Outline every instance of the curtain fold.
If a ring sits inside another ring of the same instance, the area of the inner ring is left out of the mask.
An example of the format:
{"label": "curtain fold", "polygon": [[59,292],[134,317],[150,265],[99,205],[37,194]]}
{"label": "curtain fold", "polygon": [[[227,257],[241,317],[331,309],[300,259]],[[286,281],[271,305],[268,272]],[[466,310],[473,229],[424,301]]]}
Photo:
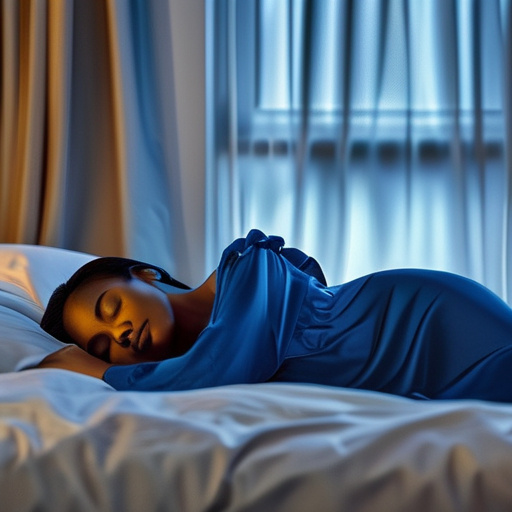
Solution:
{"label": "curtain fold", "polygon": [[[2,79],[2,167],[12,170],[7,174],[2,173],[1,212],[1,231],[8,241],[22,238],[34,240],[37,235],[38,219],[37,212],[30,211],[32,205],[39,203],[39,194],[41,183],[41,164],[44,148],[45,99],[46,91],[45,84],[46,72],[45,46],[39,43],[47,37],[47,13],[41,2],[4,2],[2,6],[2,37],[4,41],[2,55],[3,68]],[[14,29],[18,25],[29,37],[18,39],[18,35]],[[8,52],[9,48],[14,48],[14,53]]]}
{"label": "curtain fold", "polygon": [[[43,178],[41,186],[38,207],[33,209],[31,213],[39,216],[39,233],[31,239],[22,237],[15,240],[30,243],[35,243],[39,241],[48,245],[58,246],[63,240],[62,220],[65,216],[62,199],[66,193],[66,170],[69,164],[69,155],[71,111],[71,86],[73,27],[73,3],[65,0],[57,0],[48,4],[48,50],[47,55],[48,69],[47,120],[46,130],[47,152],[46,166],[43,160],[40,171]],[[2,173],[7,174],[9,168],[2,166]],[[5,222],[10,222],[10,218],[1,216]],[[44,49],[44,38],[40,44]]]}
{"label": "curtain fold", "polygon": [[120,255],[153,262],[179,274],[183,280],[197,280],[204,268],[190,268],[199,258],[190,256],[189,249],[203,245],[186,243],[182,181],[189,179],[181,163],[176,115],[171,11],[173,7],[168,0],[1,0],[1,43],[2,73],[0,127],[0,242],[42,244],[103,255]]}
{"label": "curtain fold", "polygon": [[[510,264],[508,260],[510,203],[509,156],[510,27],[506,22],[510,9],[510,0],[434,0],[423,3],[409,0],[292,0],[288,2],[248,0],[235,2],[216,1],[211,26],[212,42],[218,50],[212,54],[212,97],[209,129],[210,144],[215,150],[208,172],[217,197],[210,207],[213,250],[253,227],[284,235],[289,245],[298,245],[321,260],[330,282],[341,282],[374,271],[395,267],[425,267],[457,272],[480,281],[505,298],[510,285]],[[224,37],[222,22],[230,11],[236,36]],[[239,203],[239,212],[226,213],[225,204]],[[236,83],[236,95],[231,94],[226,84]],[[236,45],[236,60],[230,59],[231,45]]]}
{"label": "curtain fold", "polygon": [[[503,228],[501,234],[504,240],[501,263],[500,267],[502,278],[502,287],[505,291],[505,297],[510,304],[512,297],[512,264],[510,264],[512,257],[512,100],[509,93],[505,95],[504,107],[505,117],[505,143],[506,165],[505,200],[502,207],[504,219]],[[503,3],[502,16],[502,35],[504,43],[504,69],[503,84],[504,90],[508,92],[512,90],[512,2],[508,1]]]}

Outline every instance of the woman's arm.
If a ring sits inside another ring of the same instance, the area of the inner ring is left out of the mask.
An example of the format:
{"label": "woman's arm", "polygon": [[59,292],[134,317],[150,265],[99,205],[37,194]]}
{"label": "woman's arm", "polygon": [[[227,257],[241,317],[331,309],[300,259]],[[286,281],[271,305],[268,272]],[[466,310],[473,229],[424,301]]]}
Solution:
{"label": "woman's arm", "polygon": [[156,391],[185,390],[232,384],[264,382],[273,376],[282,361],[304,297],[307,292],[309,279],[290,278],[287,272],[290,265],[279,255],[283,242],[280,237],[266,237],[262,232],[252,231],[246,239],[237,239],[224,253],[217,271],[207,282],[213,286],[217,279],[216,296],[209,324],[189,351],[181,356],[163,361],[111,367],[105,373],[103,379],[114,388],[121,390]]}
{"label": "woman's arm", "polygon": [[77,346],[73,345],[69,345],[49,355],[40,363],[33,368],[52,368],[69,370],[102,379],[105,372],[109,368],[114,365],[105,362],[91,355]]}

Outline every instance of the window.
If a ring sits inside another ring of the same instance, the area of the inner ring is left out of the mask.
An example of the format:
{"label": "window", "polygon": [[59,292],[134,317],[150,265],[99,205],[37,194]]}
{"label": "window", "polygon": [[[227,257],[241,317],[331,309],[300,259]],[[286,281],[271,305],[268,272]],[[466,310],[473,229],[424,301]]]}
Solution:
{"label": "window", "polygon": [[[328,273],[338,281],[381,268],[404,266],[436,267],[474,276],[496,290],[502,285],[500,261],[503,253],[504,206],[506,202],[505,127],[503,109],[505,82],[504,70],[505,12],[508,4],[502,0],[387,0],[266,0],[220,1],[210,6],[209,113],[208,127],[211,231],[221,244],[255,226],[284,235],[292,245],[299,245],[314,255],[320,255]],[[326,250],[324,233],[330,233],[330,245]]]}

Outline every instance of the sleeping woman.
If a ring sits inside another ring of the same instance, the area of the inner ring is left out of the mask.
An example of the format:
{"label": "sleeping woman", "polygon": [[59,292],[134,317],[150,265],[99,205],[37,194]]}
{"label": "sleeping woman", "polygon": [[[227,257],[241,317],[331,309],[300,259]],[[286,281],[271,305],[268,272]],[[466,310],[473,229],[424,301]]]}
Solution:
{"label": "sleeping woman", "polygon": [[121,258],[100,258],[86,264],[53,293],[41,323],[44,330],[70,345],[45,358],[38,367],[66,369],[99,377],[118,390],[170,391],[243,383],[278,382],[301,382],[379,391],[419,399],[470,398],[512,402],[512,310],[488,289],[468,279],[446,272],[406,269],[377,272],[338,286],[328,286],[317,262],[296,249],[283,248],[284,240],[253,229],[246,238],[236,240],[224,250],[218,269],[198,288],[190,289],[156,266]]}

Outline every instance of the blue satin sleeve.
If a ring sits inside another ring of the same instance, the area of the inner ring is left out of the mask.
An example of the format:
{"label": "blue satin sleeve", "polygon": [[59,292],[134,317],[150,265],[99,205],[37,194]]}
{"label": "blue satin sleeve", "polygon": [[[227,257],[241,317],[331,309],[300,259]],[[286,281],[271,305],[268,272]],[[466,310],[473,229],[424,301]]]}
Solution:
{"label": "blue satin sleeve", "polygon": [[510,375],[512,367],[512,309],[494,294],[474,281],[444,272],[413,269],[388,270],[368,275],[338,286],[327,287],[318,271],[317,263],[299,251],[285,249],[283,239],[253,230],[246,237],[234,241],[224,252],[217,271],[217,288],[211,320],[190,351],[181,357],[156,363],[111,367],[103,379],[117,389],[148,390],[181,390],[230,384],[272,381],[303,382],[371,390],[424,399],[471,398],[512,402]]}
{"label": "blue satin sleeve", "polygon": [[325,276],[321,267],[315,259],[296,248],[281,248],[281,255],[285,258],[295,267],[306,274],[313,277],[319,281],[323,286],[327,286],[327,282]]}
{"label": "blue satin sleeve", "polygon": [[306,292],[308,277],[281,255],[283,239],[279,237],[268,237],[254,229],[248,236],[234,241],[224,252],[217,270],[217,289],[210,322],[191,349],[183,356],[158,362],[112,367],[105,373],[104,380],[118,390],[170,391],[242,383],[264,382],[274,374],[283,360]]}

